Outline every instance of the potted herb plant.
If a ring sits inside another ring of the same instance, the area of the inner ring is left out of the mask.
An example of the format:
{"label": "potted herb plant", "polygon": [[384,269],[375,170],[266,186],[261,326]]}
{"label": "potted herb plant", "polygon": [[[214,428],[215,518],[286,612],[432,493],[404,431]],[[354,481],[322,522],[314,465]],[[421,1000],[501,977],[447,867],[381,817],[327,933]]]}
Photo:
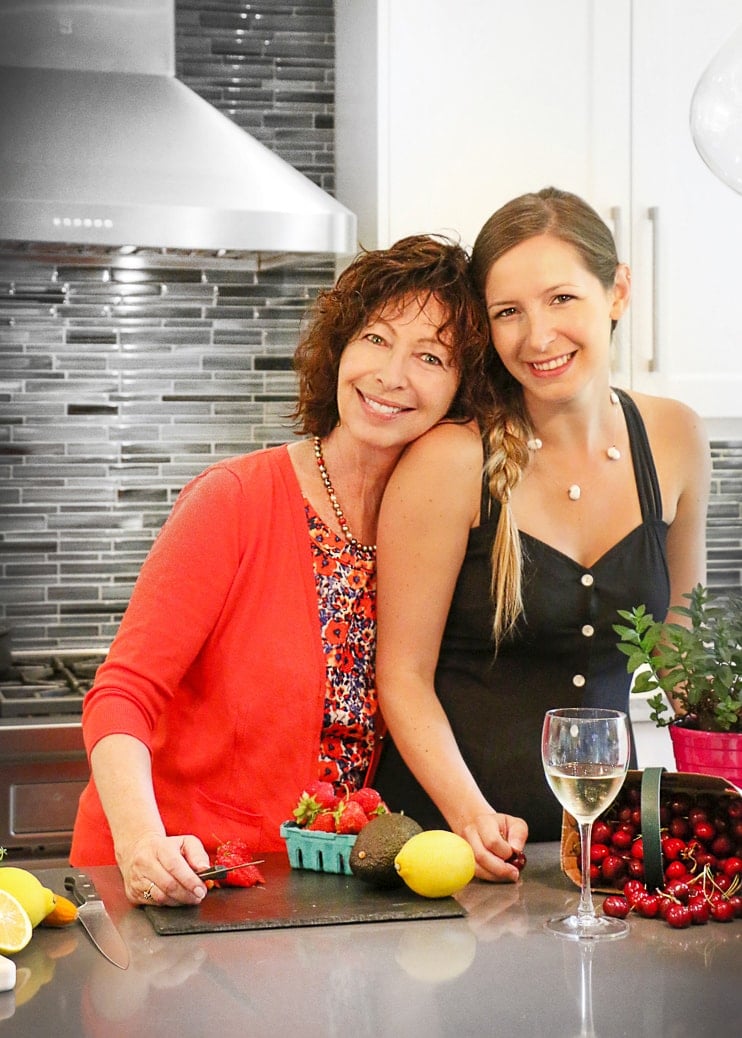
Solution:
{"label": "potted herb plant", "polygon": [[[669,621],[657,622],[643,605],[618,613],[625,623],[615,625],[614,629],[619,636],[618,648],[628,657],[626,670],[634,675],[633,693],[656,693],[648,701],[651,710],[650,717],[658,727],[669,726],[678,771],[720,775],[742,787],[742,598],[738,593],[714,599],[703,585],[699,584],[685,597],[689,605],[673,607],[673,612],[690,618],[690,627]],[[677,712],[670,705],[670,699],[677,706]]]}

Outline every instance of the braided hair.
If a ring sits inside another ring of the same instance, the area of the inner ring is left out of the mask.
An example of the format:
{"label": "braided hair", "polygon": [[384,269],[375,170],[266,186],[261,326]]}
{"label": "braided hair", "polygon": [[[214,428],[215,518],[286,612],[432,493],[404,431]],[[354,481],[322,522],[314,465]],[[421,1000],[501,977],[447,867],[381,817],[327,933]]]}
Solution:
{"label": "braided hair", "polygon": [[[495,400],[489,417],[488,454],[485,466],[491,497],[500,503],[501,509],[492,549],[491,593],[494,605],[493,635],[496,647],[512,629],[523,611],[521,572],[522,560],[519,534],[510,505],[512,492],[521,480],[530,459],[528,441],[534,433],[526,410],[521,386],[497,358],[494,373]],[[612,233],[597,212],[580,197],[553,187],[548,187],[538,192],[525,194],[505,204],[488,219],[477,236],[471,254],[471,275],[476,289],[484,299],[487,277],[494,263],[513,247],[533,237],[548,234],[573,246],[587,269],[607,289],[613,286],[619,262]]]}

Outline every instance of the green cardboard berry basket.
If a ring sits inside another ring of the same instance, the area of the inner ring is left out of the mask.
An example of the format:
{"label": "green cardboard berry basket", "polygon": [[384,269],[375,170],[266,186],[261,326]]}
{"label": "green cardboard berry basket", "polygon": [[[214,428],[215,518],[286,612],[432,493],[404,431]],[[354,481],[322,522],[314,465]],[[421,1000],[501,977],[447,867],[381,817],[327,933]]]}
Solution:
{"label": "green cardboard berry basket", "polygon": [[280,835],[285,840],[290,864],[292,868],[339,874],[352,874],[349,862],[350,854],[356,839],[356,834],[337,834],[320,831],[312,831],[298,826],[295,822],[287,821],[280,826]]}
{"label": "green cardboard berry basket", "polygon": [[[739,798],[741,793],[724,778],[695,773],[669,772],[660,766],[641,770],[628,770],[624,785],[640,787],[641,832],[644,852],[645,882],[649,888],[662,887],[664,880],[664,862],[661,849],[660,808],[661,794],[684,792],[691,794],[705,793],[717,797]],[[563,814],[561,838],[561,870],[579,887],[581,882],[579,829],[575,820],[566,810]],[[593,883],[592,890],[604,893],[618,893],[617,888]]]}

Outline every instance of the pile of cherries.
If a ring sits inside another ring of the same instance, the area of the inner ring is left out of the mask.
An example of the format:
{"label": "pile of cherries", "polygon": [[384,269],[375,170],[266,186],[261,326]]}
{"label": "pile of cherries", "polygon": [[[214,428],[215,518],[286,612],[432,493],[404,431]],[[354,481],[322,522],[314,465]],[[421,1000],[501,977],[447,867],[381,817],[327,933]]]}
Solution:
{"label": "pile of cherries", "polygon": [[593,824],[591,852],[591,885],[613,887],[622,892],[605,898],[602,909],[606,915],[623,918],[631,912],[646,918],[663,918],[671,927],[679,929],[712,921],[729,922],[742,917],[742,797],[680,791],[662,795],[660,805],[661,846],[664,872],[664,885],[651,891],[644,883],[644,861],[639,786],[625,786],[611,808]]}

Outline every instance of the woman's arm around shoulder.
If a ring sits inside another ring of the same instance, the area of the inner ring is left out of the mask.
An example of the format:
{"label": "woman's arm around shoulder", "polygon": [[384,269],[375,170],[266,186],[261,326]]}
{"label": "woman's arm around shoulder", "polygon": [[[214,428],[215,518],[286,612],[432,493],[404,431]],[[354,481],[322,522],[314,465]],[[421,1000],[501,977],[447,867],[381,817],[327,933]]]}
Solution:
{"label": "woman's arm around shoulder", "polygon": [[480,433],[474,425],[441,424],[410,445],[396,467],[384,494],[378,532],[378,623],[377,682],[381,709],[398,749],[415,776],[440,809],[453,830],[468,839],[474,849],[479,877],[497,880],[518,880],[518,869],[504,862],[513,850],[522,850],[528,833],[524,821],[497,814],[479,790],[460,753],[449,724],[435,692],[434,679],[442,635],[471,528],[478,523],[483,455]]}

